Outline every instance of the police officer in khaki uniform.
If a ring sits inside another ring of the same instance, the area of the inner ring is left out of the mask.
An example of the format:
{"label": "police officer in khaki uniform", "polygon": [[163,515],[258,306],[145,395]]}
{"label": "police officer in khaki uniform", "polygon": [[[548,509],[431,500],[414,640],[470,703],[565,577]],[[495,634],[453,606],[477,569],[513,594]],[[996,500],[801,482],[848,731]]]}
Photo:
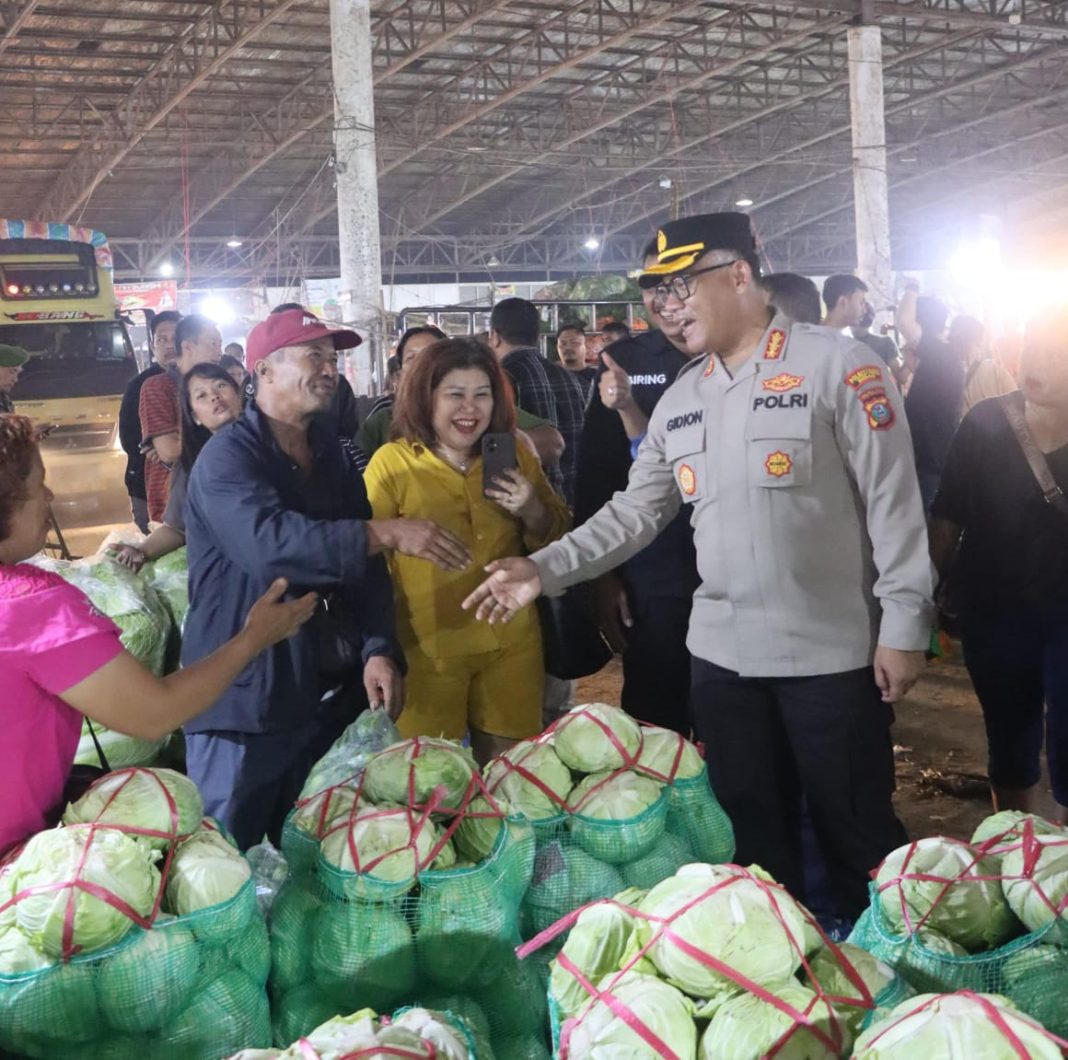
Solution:
{"label": "police officer in khaki uniform", "polygon": [[886,368],[865,346],[815,325],[794,324],[766,306],[749,218],[726,212],[672,221],[658,232],[658,262],[643,272],[640,283],[657,287],[664,314],[673,314],[688,352],[713,351],[690,362],[656,407],[625,491],[618,494],[583,526],[527,559],[505,559],[490,566],[491,575],[465,603],[488,621],[504,621],[542,592],[552,594],[618,566],[652,540],[684,504],[690,506],[700,575],[688,636],[693,663],[692,698],[696,736],[704,742],[712,785],[734,822],[739,863],[758,862],[798,895],[803,895],[799,818],[802,794],[807,800],[839,916],[856,917],[866,904],[868,872],[906,836],[891,807],[894,771],[890,731],[892,708],[921,674],[932,621],[932,572],[908,429],[898,394]]}

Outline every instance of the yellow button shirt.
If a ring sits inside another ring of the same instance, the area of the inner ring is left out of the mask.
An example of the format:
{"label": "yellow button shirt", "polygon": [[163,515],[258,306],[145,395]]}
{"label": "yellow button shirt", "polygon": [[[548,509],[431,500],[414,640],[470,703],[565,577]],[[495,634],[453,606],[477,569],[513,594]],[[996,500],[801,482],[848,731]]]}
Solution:
{"label": "yellow button shirt", "polygon": [[431,658],[446,658],[491,652],[508,647],[531,635],[538,622],[535,608],[524,608],[508,625],[491,625],[476,620],[473,613],[462,610],[461,603],[484,579],[484,566],[492,560],[526,554],[554,541],[569,530],[572,520],[564,502],[551,488],[536,457],[522,444],[516,445],[520,472],[533,483],[536,494],[553,516],[548,533],[537,539],[525,533],[520,521],[483,495],[482,458],[475,458],[466,474],[457,470],[419,442],[397,441],[378,448],[363,476],[376,519],[410,518],[431,520],[463,540],[473,556],[473,564],[463,572],[444,571],[427,560],[392,553],[390,567],[396,594],[398,638],[406,649],[416,645]]}

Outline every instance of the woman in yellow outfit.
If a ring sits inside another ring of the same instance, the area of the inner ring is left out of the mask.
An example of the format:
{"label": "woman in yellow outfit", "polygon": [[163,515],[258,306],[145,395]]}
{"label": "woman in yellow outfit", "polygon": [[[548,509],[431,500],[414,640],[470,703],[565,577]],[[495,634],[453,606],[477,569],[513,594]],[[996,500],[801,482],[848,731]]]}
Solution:
{"label": "woman in yellow outfit", "polygon": [[536,456],[521,441],[517,446],[518,469],[494,480],[495,489],[483,491],[481,440],[486,432],[515,432],[515,409],[502,371],[492,353],[474,339],[446,339],[429,348],[404,378],[395,404],[391,442],[377,450],[364,476],[376,519],[430,519],[466,542],[475,562],[462,572],[445,571],[396,553],[389,559],[397,601],[397,633],[409,661],[407,706],[397,722],[402,734],[461,738],[469,730],[474,754],[482,762],[540,731],[544,675],[541,636],[536,609],[526,609],[509,624],[493,625],[478,622],[459,605],[484,577],[483,568],[492,560],[540,548],[564,534],[571,524],[568,509],[546,480]]}

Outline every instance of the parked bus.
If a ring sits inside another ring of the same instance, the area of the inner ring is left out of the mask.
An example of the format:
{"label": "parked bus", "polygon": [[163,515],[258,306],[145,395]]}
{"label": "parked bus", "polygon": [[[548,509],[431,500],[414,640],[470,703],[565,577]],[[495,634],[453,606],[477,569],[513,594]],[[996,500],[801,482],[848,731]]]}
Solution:
{"label": "parked bus", "polygon": [[105,235],[94,230],[63,224],[0,220],[0,342],[20,346],[31,355],[12,394],[16,409],[50,431],[41,443],[49,485],[55,493],[54,514],[74,552],[92,551],[111,525],[130,522],[129,504],[124,485],[125,456],[118,442],[118,413],[125,384],[137,371],[133,348],[119,310],[112,280],[112,257]]}

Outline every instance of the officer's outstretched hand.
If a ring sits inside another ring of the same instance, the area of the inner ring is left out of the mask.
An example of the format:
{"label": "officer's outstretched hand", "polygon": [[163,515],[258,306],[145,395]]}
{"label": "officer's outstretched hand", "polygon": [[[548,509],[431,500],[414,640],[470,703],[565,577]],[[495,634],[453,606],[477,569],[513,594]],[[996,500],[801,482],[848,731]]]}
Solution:
{"label": "officer's outstretched hand", "polygon": [[876,682],[882,694],[882,700],[890,704],[895,703],[902,699],[917,681],[926,666],[926,656],[924,651],[903,651],[878,645],[874,658],[874,670]]}
{"label": "officer's outstretched hand", "polygon": [[542,588],[537,566],[527,558],[516,557],[494,561],[484,568],[490,575],[479,587],[464,600],[462,605],[465,610],[476,609],[476,618],[493,624],[509,622],[519,610],[533,602],[541,594]]}

